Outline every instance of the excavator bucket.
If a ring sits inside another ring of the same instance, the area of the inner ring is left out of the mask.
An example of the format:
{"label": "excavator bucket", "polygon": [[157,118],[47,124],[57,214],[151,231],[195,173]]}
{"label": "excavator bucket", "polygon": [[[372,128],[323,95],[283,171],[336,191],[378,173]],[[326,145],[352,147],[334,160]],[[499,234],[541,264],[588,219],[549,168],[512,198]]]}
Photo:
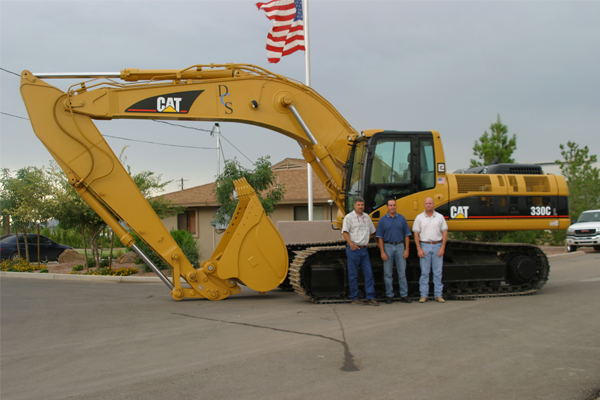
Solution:
{"label": "excavator bucket", "polygon": [[236,278],[251,289],[261,292],[269,291],[279,286],[286,278],[289,264],[286,246],[280,234],[273,223],[267,215],[256,193],[244,178],[243,178],[234,182],[239,201],[238,205],[228,227],[210,260],[203,262],[201,266],[205,271],[211,271],[221,279]]}

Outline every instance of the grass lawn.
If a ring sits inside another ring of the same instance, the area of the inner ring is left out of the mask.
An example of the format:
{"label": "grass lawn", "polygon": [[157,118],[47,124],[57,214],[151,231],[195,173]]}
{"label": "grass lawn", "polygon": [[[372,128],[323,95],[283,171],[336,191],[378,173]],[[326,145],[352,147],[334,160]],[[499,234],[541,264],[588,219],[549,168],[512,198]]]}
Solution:
{"label": "grass lawn", "polygon": [[[127,250],[127,248],[114,248],[113,251],[113,258],[117,258],[121,255],[125,253]],[[110,249],[103,249],[102,253],[101,258],[108,258],[110,255]],[[85,253],[83,249],[74,249],[78,252],[82,254],[86,254]],[[87,251],[88,258],[92,256],[92,252],[89,248]]]}

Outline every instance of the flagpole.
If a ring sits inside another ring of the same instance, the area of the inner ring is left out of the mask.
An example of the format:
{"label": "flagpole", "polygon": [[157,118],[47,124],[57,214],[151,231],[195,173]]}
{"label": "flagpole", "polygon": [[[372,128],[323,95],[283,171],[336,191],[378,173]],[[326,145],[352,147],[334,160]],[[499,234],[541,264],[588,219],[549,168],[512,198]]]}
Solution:
{"label": "flagpole", "polygon": [[[306,86],[310,86],[310,60],[309,41],[308,4],[308,0],[302,0],[303,6],[304,37],[305,47],[305,66]],[[307,189],[308,197],[308,220],[313,222],[313,171],[310,163],[307,163],[307,179],[308,191]]]}

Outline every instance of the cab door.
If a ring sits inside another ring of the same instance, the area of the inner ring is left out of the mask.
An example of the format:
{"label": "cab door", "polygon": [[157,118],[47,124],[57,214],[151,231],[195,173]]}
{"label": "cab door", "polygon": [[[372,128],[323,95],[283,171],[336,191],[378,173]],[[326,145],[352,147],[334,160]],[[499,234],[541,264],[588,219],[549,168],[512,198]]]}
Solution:
{"label": "cab door", "polygon": [[443,151],[435,149],[440,139],[434,137],[434,132],[405,132],[385,131],[370,137],[366,159],[366,169],[363,175],[365,180],[364,188],[365,207],[375,221],[387,212],[386,204],[388,199],[395,199],[397,203],[397,212],[403,215],[409,222],[411,226],[417,214],[423,210],[424,198],[432,197],[437,205],[443,208],[447,199],[447,189]]}
{"label": "cab door", "polygon": [[418,214],[424,211],[424,202],[426,198],[430,197],[434,200],[435,210],[445,216],[448,216],[448,189],[447,178],[445,170],[445,162],[443,159],[443,152],[440,156],[441,148],[441,141],[433,135],[428,137],[420,137],[418,143],[418,183],[419,189],[417,195],[412,197],[412,210],[410,214],[410,218],[406,216],[410,226]]}

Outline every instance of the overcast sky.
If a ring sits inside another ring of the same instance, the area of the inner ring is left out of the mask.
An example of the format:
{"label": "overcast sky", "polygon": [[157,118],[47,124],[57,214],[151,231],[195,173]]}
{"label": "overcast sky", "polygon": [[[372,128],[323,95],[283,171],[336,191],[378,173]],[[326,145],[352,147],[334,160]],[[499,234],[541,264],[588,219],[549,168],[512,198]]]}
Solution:
{"label": "overcast sky", "polygon": [[[592,154],[600,154],[600,1],[341,1],[309,0],[311,86],[332,103],[355,129],[437,130],[441,133],[449,172],[469,165],[473,144],[499,115],[511,134],[517,134],[516,162],[525,163],[560,159],[559,145],[570,140],[589,147]],[[25,68],[33,72],[117,72],[126,68],[151,69],[181,69],[197,64],[250,63],[304,82],[304,52],[284,57],[278,64],[268,64],[264,45],[271,23],[252,1],[0,1],[1,48],[0,68],[20,74]],[[185,129],[149,121],[114,120],[97,122],[101,133],[122,138],[185,146],[189,148],[163,146],[111,138],[106,139],[117,155],[125,145],[127,161],[134,173],[147,169],[163,175],[163,180],[185,180],[185,188],[212,182],[217,172],[217,150],[203,150],[190,147],[216,147],[216,141],[206,132]],[[1,108],[0,167],[14,170],[27,166],[49,166],[50,155],[34,134],[28,120],[7,116],[28,117],[19,92],[19,77],[0,70]],[[224,156],[230,158],[236,157],[248,168],[258,157],[270,155],[273,164],[287,157],[301,158],[299,144],[280,134],[253,126],[221,122]],[[211,131],[213,122],[181,123]],[[66,90],[74,81],[52,80],[51,84]],[[168,191],[178,190],[176,181],[168,186]]]}

